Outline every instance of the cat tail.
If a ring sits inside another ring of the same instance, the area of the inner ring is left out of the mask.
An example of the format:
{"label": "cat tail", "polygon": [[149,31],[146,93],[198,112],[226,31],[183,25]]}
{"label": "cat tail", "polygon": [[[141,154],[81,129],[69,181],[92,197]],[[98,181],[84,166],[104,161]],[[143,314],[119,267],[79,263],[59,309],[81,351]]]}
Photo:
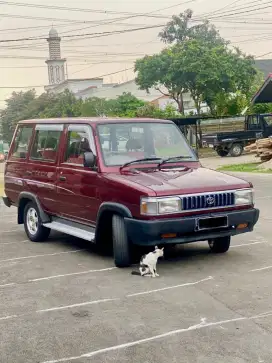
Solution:
{"label": "cat tail", "polygon": [[132,275],[136,275],[141,276],[140,272],[138,271],[132,271],[131,273]]}

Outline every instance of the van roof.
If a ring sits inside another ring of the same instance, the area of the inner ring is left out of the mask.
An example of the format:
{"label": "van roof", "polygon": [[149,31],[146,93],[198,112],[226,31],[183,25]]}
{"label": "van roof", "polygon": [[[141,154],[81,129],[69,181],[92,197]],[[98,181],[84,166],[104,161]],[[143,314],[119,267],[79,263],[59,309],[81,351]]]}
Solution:
{"label": "van roof", "polygon": [[93,117],[73,117],[71,118],[61,118],[39,119],[35,119],[25,120],[19,121],[19,124],[42,124],[46,123],[51,124],[61,123],[59,124],[68,123],[77,123],[82,124],[86,123],[95,124],[114,123],[118,122],[122,123],[141,122],[153,122],[168,123],[172,123],[172,121],[163,119],[143,118],[115,118],[99,117],[101,118]]}

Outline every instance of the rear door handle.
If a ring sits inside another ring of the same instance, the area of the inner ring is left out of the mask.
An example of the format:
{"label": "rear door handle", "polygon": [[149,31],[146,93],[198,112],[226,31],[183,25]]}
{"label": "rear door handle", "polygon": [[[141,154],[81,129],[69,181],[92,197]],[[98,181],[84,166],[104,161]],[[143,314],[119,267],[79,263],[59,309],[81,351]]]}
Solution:
{"label": "rear door handle", "polygon": [[32,172],[28,170],[26,171],[26,175],[32,175]]}
{"label": "rear door handle", "polygon": [[66,181],[66,177],[64,176],[60,176],[59,179],[61,181]]}

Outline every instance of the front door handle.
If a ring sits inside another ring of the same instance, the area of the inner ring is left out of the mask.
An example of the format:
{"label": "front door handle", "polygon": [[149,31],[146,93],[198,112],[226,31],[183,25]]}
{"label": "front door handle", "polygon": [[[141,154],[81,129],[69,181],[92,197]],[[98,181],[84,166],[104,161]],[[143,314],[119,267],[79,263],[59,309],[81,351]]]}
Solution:
{"label": "front door handle", "polygon": [[60,176],[59,179],[61,181],[66,181],[66,177],[64,176]]}

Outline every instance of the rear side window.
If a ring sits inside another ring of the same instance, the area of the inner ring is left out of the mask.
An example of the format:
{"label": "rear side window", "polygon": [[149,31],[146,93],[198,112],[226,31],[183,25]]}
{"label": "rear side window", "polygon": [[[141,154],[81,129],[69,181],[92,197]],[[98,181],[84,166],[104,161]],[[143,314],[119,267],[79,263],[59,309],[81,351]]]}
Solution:
{"label": "rear side window", "polygon": [[33,128],[32,126],[23,126],[18,129],[15,140],[15,146],[12,155],[14,157],[22,159],[26,159],[32,134]]}
{"label": "rear side window", "polygon": [[53,130],[40,129],[36,130],[35,137],[31,153],[31,159],[44,161],[48,161],[52,162],[56,161],[57,156],[57,152],[60,140],[61,134],[62,132],[59,130]]}

